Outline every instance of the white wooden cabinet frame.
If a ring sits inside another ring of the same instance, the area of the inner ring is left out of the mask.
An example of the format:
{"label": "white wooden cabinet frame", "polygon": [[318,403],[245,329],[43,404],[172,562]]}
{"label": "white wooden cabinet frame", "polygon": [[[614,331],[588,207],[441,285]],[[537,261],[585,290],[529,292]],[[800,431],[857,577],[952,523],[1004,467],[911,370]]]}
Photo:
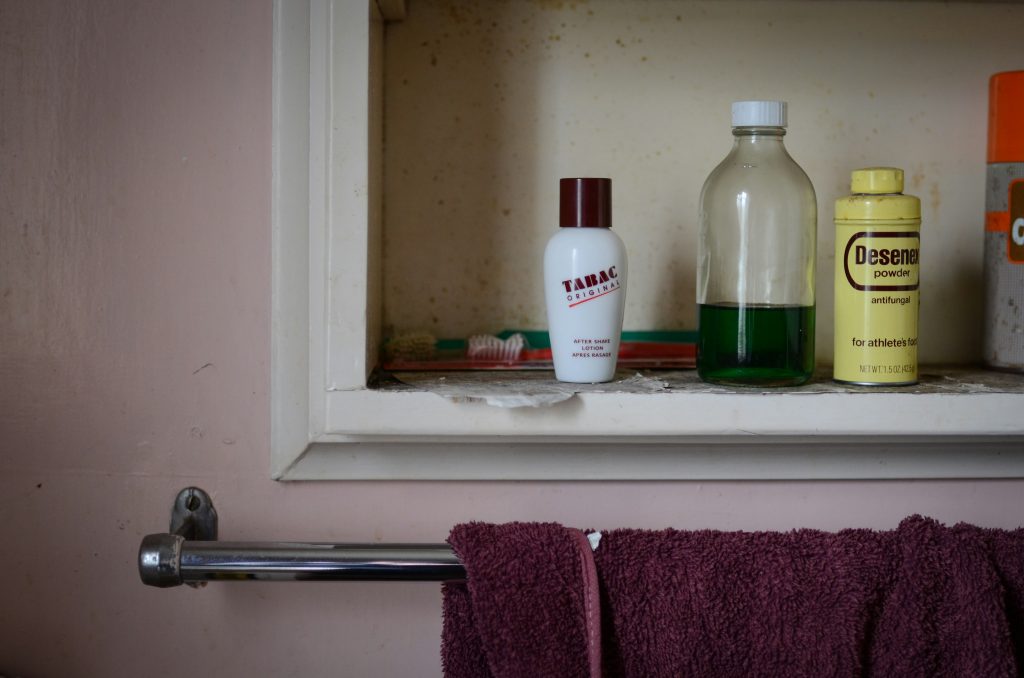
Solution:
{"label": "white wooden cabinet frame", "polygon": [[380,270],[383,13],[396,19],[404,10],[402,1],[276,0],[274,20],[273,107],[272,476],[277,479],[756,479],[1020,477],[1024,474],[1024,393],[980,391],[966,394],[872,393],[763,394],[751,393],[582,394],[553,407],[502,409],[479,403],[456,403],[426,392],[372,390],[365,385],[377,358],[381,296]]}

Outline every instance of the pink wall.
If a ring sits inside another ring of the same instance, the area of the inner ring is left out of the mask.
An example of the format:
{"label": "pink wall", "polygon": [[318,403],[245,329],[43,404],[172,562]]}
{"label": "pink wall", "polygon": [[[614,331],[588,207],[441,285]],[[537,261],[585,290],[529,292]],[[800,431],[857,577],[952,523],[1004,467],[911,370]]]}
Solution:
{"label": "pink wall", "polygon": [[422,676],[439,674],[440,590],[434,584],[219,584],[202,589],[150,589],[139,584],[134,558],[142,535],[166,529],[170,502],[179,488],[195,482],[212,493],[220,511],[223,538],[348,541],[439,541],[458,520],[546,519],[582,526],[766,528],[867,526],[890,527],[911,512],[1005,528],[1024,523],[1024,482],[720,483],[275,483],[269,479],[268,418],[271,9],[269,0],[109,1],[12,0],[0,12],[0,599],[0,674],[32,676]]}

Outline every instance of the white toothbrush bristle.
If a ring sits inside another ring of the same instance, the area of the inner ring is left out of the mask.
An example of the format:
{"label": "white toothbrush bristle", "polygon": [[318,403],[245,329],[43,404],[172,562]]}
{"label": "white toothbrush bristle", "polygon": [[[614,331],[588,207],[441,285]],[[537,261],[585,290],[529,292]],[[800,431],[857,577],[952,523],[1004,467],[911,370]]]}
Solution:
{"label": "white toothbrush bristle", "polygon": [[467,357],[472,360],[479,360],[513,362],[518,360],[525,346],[525,338],[521,333],[516,333],[504,340],[491,335],[474,335],[469,337],[467,343]]}

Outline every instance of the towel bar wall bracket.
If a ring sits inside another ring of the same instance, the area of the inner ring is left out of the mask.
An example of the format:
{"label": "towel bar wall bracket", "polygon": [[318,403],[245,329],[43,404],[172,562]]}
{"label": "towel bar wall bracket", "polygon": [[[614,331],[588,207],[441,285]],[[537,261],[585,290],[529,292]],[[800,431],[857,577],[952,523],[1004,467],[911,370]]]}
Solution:
{"label": "towel bar wall bracket", "polygon": [[173,506],[169,533],[151,534],[144,537],[139,548],[138,563],[141,580],[147,585],[164,588],[185,584],[199,586],[211,581],[267,580],[276,581],[457,581],[465,579],[465,570],[448,544],[346,544],[267,542],[218,542],[218,517],[210,496],[200,488],[188,487],[179,492]]}
{"label": "towel bar wall bracket", "polygon": [[186,583],[194,587],[203,586],[207,582],[185,582],[180,575],[180,564],[182,548],[186,540],[201,541],[216,541],[218,534],[218,516],[209,494],[197,487],[187,487],[179,492],[172,506],[169,533],[148,535],[143,539],[139,553],[139,570],[143,583],[158,587],[169,587]]}
{"label": "towel bar wall bracket", "polygon": [[170,533],[179,535],[186,539],[204,541],[215,541],[218,536],[218,516],[210,496],[202,489],[195,487],[189,487],[180,491],[175,500],[172,510],[170,526]]}

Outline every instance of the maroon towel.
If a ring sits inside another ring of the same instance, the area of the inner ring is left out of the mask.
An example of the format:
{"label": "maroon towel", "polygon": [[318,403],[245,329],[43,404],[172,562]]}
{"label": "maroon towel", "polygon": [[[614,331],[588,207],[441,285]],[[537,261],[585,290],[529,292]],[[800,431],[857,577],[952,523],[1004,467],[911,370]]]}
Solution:
{"label": "maroon towel", "polygon": [[596,554],[606,621],[603,638],[606,676],[704,676],[859,676],[866,637],[871,633],[869,620],[877,613],[888,581],[891,546],[888,536],[864,530],[850,530],[837,534],[806,530],[784,533],[618,530],[605,533]]}
{"label": "maroon towel", "polygon": [[445,677],[451,678],[575,677],[596,678],[600,675],[600,604],[592,549],[584,533],[555,524],[520,524],[491,525],[476,523],[454,527],[448,540],[468,571],[466,583],[449,582],[443,586],[444,610],[442,657]]}
{"label": "maroon towel", "polygon": [[1017,670],[1024,673],[1024,529],[1011,530],[983,529],[968,525],[960,524],[953,529],[959,534],[967,534],[969,539],[977,535],[986,544],[991,562],[1002,588],[1006,617],[1010,630]]}
{"label": "maroon towel", "polygon": [[[1024,531],[987,530],[964,524],[951,528],[915,515],[892,531],[846,530],[834,534],[809,529],[790,532],[648,531],[618,530],[605,533],[593,557],[582,533],[555,525],[468,525],[455,528],[450,541],[468,569],[468,584],[446,584],[443,659],[448,678],[500,676],[622,677],[833,676],[1010,677],[1024,668]],[[600,642],[594,592],[594,564],[600,583]]]}
{"label": "maroon towel", "polygon": [[915,515],[891,533],[852,529],[833,534],[811,530],[777,533],[648,531],[620,530],[605,533],[595,557],[602,589],[604,676],[650,677],[666,676],[1017,676],[1015,649],[1020,658],[1023,535],[961,526],[951,529]]}

